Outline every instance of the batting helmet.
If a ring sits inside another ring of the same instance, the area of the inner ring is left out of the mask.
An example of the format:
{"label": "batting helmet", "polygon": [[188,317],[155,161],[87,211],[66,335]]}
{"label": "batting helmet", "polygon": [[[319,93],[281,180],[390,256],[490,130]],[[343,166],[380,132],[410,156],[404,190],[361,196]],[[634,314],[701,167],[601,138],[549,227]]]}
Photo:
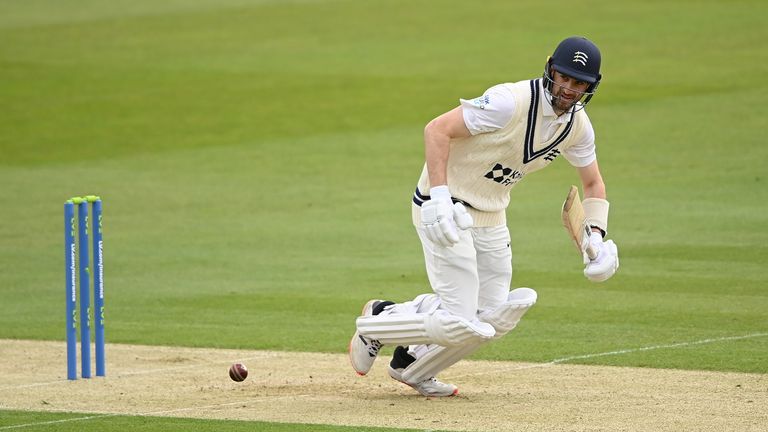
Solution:
{"label": "batting helmet", "polygon": [[545,88],[551,91],[553,82],[552,69],[561,73],[590,84],[585,93],[588,97],[580,104],[585,105],[593,96],[601,80],[600,68],[601,62],[601,55],[597,46],[589,40],[583,37],[574,36],[563,40],[557,47],[552,55],[547,60],[544,73]]}

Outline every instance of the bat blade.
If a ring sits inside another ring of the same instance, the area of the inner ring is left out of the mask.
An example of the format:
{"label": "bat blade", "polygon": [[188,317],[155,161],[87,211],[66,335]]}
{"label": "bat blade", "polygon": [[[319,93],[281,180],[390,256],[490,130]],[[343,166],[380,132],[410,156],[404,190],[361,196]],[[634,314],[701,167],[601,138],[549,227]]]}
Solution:
{"label": "bat blade", "polygon": [[597,255],[597,251],[592,246],[589,241],[591,230],[589,226],[587,226],[584,211],[579,194],[578,188],[572,185],[563,204],[562,211],[562,222],[567,232],[580,254],[585,253],[591,259],[595,259]]}

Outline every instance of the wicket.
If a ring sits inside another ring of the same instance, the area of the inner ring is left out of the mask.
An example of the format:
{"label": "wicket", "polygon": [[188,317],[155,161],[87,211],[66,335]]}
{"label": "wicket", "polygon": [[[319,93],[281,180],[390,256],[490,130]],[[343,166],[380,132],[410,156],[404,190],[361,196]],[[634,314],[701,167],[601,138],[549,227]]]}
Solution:
{"label": "wicket", "polygon": [[[88,203],[92,204],[93,226],[93,263],[94,311],[96,376],[105,376],[104,299],[103,272],[102,204],[100,197],[92,196],[75,197],[66,201],[64,205],[66,314],[67,370],[68,380],[77,380],[76,362],[77,326],[77,296],[75,263],[78,263],[80,282],[80,312],[81,374],[82,378],[91,378],[90,337],[91,317],[90,278],[90,262],[88,238]],[[75,235],[75,204],[78,208],[77,241]]]}

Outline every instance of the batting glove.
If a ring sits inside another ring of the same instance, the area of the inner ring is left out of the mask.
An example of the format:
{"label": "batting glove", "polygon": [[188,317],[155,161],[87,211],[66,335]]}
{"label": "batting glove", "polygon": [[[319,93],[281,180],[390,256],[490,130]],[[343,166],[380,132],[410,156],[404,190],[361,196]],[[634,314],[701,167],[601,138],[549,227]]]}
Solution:
{"label": "batting glove", "polygon": [[430,200],[424,202],[421,207],[421,221],[427,236],[432,242],[445,247],[450,247],[459,242],[459,229],[464,230],[469,228],[474,224],[471,216],[467,211],[464,205],[460,203],[453,203],[447,186],[444,185],[435,187],[430,189]]}
{"label": "batting glove", "polygon": [[586,266],[584,270],[584,274],[591,282],[601,282],[605,281],[614,275],[619,266],[618,250],[614,242],[611,240],[604,241],[600,233],[593,232],[590,236],[589,241],[593,249],[597,251],[597,256],[591,260],[584,254]]}

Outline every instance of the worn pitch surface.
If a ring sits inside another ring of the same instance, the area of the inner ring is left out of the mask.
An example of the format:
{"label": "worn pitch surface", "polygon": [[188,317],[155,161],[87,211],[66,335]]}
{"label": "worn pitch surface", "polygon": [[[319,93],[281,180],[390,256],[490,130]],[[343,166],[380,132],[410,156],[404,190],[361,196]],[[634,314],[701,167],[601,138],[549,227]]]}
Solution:
{"label": "worn pitch surface", "polygon": [[[416,428],[476,431],[534,430],[541,431],[673,431],[684,430],[763,431],[768,425],[768,376],[755,374],[481,361],[462,361],[440,377],[461,387],[458,398],[425,398],[387,376],[382,358],[367,377],[355,376],[345,355],[329,354],[121,345],[108,346],[107,377],[66,381],[64,342],[1,340],[0,408],[43,411],[73,411],[103,415],[145,415]],[[238,360],[249,366],[249,376],[243,384],[230,381],[227,372],[229,365]]]}

